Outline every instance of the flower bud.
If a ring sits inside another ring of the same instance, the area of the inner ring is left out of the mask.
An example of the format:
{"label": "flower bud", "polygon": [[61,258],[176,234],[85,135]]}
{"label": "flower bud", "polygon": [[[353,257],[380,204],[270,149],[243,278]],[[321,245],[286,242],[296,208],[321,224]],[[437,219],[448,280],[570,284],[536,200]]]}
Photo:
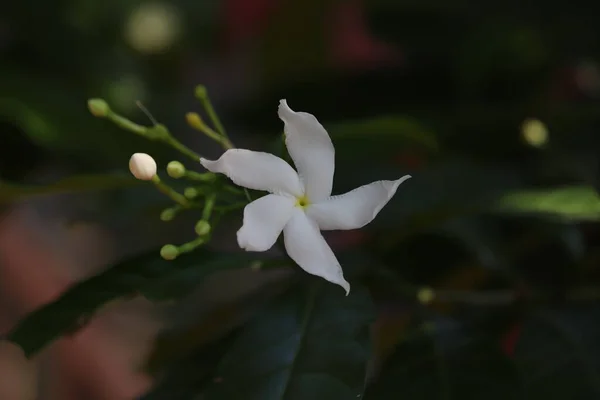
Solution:
{"label": "flower bud", "polygon": [[546,126],[542,121],[535,119],[527,119],[522,123],[521,128],[522,135],[526,142],[530,145],[534,147],[541,147],[545,145],[548,141],[548,130]]}
{"label": "flower bud", "polygon": [[144,153],[134,153],[130,159],[129,164],[129,168],[134,177],[140,180],[151,180],[156,175],[157,167],[155,160],[149,155]]}
{"label": "flower bud", "polygon": [[210,224],[208,222],[204,220],[199,220],[201,221],[198,221],[195,227],[195,231],[198,236],[204,236],[206,235],[210,232],[211,228]]}
{"label": "flower bud", "polygon": [[171,221],[175,216],[176,214],[176,210],[172,208],[168,208],[164,210],[163,210],[160,215],[160,219],[165,222]]}
{"label": "flower bud", "polygon": [[184,176],[186,172],[186,170],[182,163],[181,163],[177,161],[172,161],[168,163],[167,168],[167,172],[169,176],[176,179],[180,178]]}
{"label": "flower bud", "polygon": [[196,98],[201,99],[203,99],[207,97],[207,91],[206,87],[202,85],[198,85],[195,89],[195,94]]}
{"label": "flower bud", "polygon": [[189,199],[193,199],[197,197],[199,195],[199,191],[195,188],[193,187],[189,187],[184,189],[184,196]]}
{"label": "flower bud", "polygon": [[201,118],[199,114],[192,112],[190,112],[186,114],[186,120],[189,126],[195,129],[200,130],[204,129],[204,123]]}
{"label": "flower bud", "polygon": [[110,107],[105,100],[97,98],[88,100],[88,108],[93,116],[102,118],[107,116],[110,111]]}
{"label": "flower bud", "polygon": [[424,305],[430,304],[435,298],[435,293],[432,288],[424,287],[426,288],[421,288],[417,293],[417,298],[420,303]]}
{"label": "flower bud", "polygon": [[161,257],[166,260],[174,260],[179,255],[179,251],[177,247],[171,244],[166,244],[168,245],[165,245],[161,248],[160,253]]}

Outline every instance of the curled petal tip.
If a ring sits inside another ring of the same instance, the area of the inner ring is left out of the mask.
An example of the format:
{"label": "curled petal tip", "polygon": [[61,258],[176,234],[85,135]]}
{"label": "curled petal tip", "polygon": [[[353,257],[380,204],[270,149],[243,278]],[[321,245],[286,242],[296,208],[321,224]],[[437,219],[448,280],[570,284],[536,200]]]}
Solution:
{"label": "curled petal tip", "polygon": [[411,175],[406,175],[400,178],[395,181],[393,181],[393,186],[392,184],[393,190],[396,190],[399,186],[399,185],[403,183],[412,177]]}
{"label": "curled petal tip", "polygon": [[350,284],[346,281],[345,280],[339,285],[345,290],[346,294],[346,296],[348,296],[350,292]]}
{"label": "curled petal tip", "polygon": [[278,111],[278,115],[282,118],[287,115],[292,114],[293,112],[288,105],[286,99],[281,99],[279,104]]}
{"label": "curled petal tip", "polygon": [[206,159],[201,157],[200,160],[200,164],[204,167],[209,170],[211,170],[212,165],[216,162],[215,161]]}

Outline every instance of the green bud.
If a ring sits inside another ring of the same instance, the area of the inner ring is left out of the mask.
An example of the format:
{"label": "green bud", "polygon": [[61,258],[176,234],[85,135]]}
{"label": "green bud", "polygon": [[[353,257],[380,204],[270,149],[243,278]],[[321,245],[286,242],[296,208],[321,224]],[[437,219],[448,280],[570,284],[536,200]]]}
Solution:
{"label": "green bud", "polygon": [[206,87],[202,85],[198,85],[195,89],[195,96],[200,99],[203,99],[207,97],[207,91]]}
{"label": "green bud", "polygon": [[201,131],[205,129],[206,126],[202,120],[202,119],[199,114],[192,112],[190,112],[186,114],[186,120],[189,126],[193,128]]}
{"label": "green bud", "polygon": [[166,244],[168,245],[165,245],[161,248],[160,253],[161,257],[166,260],[174,260],[179,255],[179,251],[177,247],[171,244]]}
{"label": "green bud", "polygon": [[180,178],[184,176],[186,172],[186,170],[182,163],[177,161],[172,161],[168,163],[167,168],[167,172],[169,176],[176,179]]}
{"label": "green bud", "polygon": [[174,218],[176,214],[176,210],[172,208],[167,208],[161,212],[160,217],[161,220],[166,222],[170,221]]}
{"label": "green bud", "polygon": [[107,102],[102,99],[97,98],[88,100],[88,107],[92,115],[96,116],[101,118],[106,117],[111,110]]}
{"label": "green bud", "polygon": [[435,293],[433,289],[426,287],[420,289],[417,293],[417,298],[420,303],[425,305],[429,304],[435,300]]}
{"label": "green bud", "polygon": [[198,236],[204,236],[208,234],[210,232],[211,228],[210,224],[205,220],[201,220],[199,221],[198,221],[195,227],[195,231]]}
{"label": "green bud", "polygon": [[199,192],[196,188],[192,187],[187,187],[189,188],[185,188],[184,192],[184,196],[189,199],[193,199],[197,197],[200,193]]}

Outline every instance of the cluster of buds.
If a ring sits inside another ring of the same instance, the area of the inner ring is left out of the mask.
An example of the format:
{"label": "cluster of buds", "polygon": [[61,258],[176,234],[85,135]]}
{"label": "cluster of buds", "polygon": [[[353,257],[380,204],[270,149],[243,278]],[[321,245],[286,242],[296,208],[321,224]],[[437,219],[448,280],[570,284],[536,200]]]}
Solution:
{"label": "cluster of buds", "polygon": [[[213,172],[201,173],[187,169],[182,162],[174,160],[166,165],[166,173],[171,179],[188,181],[192,184],[180,193],[159,177],[157,163],[151,155],[144,153],[134,153],[129,160],[129,170],[136,179],[149,182],[176,203],[160,212],[160,219],[165,222],[173,220],[182,210],[202,209],[202,216],[195,226],[196,239],[178,246],[169,243],[161,248],[160,255],[167,260],[173,260],[181,254],[189,252],[208,241],[212,230],[211,222],[214,211],[220,212],[245,207],[246,201],[239,202],[239,197],[247,193],[217,181],[217,176]],[[150,140],[162,142],[174,148],[185,156],[198,162],[201,156],[191,150],[172,136],[168,129],[157,122],[148,114],[154,125],[148,127],[140,125],[114,112],[105,100],[99,99],[90,99],[87,104],[92,115],[109,120],[119,127]],[[187,113],[186,118],[190,126],[216,141],[226,149],[233,147],[211,103],[206,90],[203,86],[196,87],[196,96],[201,102],[215,129],[208,126],[197,113]],[[222,200],[226,204],[217,204],[218,200]]]}

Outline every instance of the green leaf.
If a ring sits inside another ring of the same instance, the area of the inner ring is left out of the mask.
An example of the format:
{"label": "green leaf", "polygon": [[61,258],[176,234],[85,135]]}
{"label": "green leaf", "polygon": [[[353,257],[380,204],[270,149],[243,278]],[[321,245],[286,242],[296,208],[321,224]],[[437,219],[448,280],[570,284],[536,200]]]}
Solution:
{"label": "green leaf", "polygon": [[93,117],[87,108],[86,102],[90,95],[84,88],[65,81],[50,80],[33,72],[21,71],[16,68],[3,69],[0,75],[0,87],[4,88],[0,96],[0,118],[14,124],[35,144],[50,151],[65,154],[88,163],[99,162],[110,165],[123,162],[135,151],[143,151],[153,154],[161,154],[161,147],[142,138],[125,132],[106,121]]}
{"label": "green leaf", "polygon": [[507,194],[498,201],[497,208],[500,212],[530,214],[545,214],[572,220],[591,220],[595,221],[600,219],[600,198],[597,193],[592,187],[586,186],[573,186],[554,189],[522,191]]}
{"label": "green leaf", "polygon": [[[504,194],[522,187],[521,180],[516,170],[457,159],[448,159],[422,170],[411,172],[412,178],[402,184],[395,195],[375,219],[365,229],[388,229],[403,226],[400,231],[403,235],[413,231],[428,229],[452,218],[467,215],[476,215],[484,212]],[[340,194],[365,184],[382,179],[397,179],[410,172],[403,168],[373,166],[355,162],[354,166],[337,171],[333,194]]]}
{"label": "green leaf", "polygon": [[65,178],[50,184],[44,185],[31,185],[11,183],[4,181],[0,181],[0,204],[10,202],[24,198],[34,196],[53,194],[116,189],[142,184],[143,183],[127,175],[95,174],[93,175],[79,175]]}
{"label": "green leaf", "polygon": [[528,398],[549,400],[570,398],[577,399],[600,398],[600,349],[597,344],[600,327],[597,322],[600,315],[597,301],[588,304],[567,307],[557,310],[542,310],[534,314],[523,323],[514,356],[516,362],[523,374],[523,380],[527,388]]}
{"label": "green leaf", "polygon": [[334,124],[325,124],[336,148],[336,155],[339,161],[356,159],[357,154],[364,158],[371,158],[378,159],[382,157],[390,157],[397,156],[400,151],[408,147],[421,149],[430,152],[437,152],[439,148],[439,143],[431,131],[417,120],[412,118],[400,116],[384,116],[375,118],[357,121],[350,121]]}
{"label": "green leaf", "polygon": [[523,388],[519,380],[518,372],[511,360],[500,352],[499,347],[489,340],[466,337],[464,332],[459,329],[455,332],[456,326],[440,323],[436,328],[424,327],[406,337],[383,367],[381,372],[373,384],[369,386],[365,396],[365,400],[385,400],[408,399],[421,400],[454,399],[523,399]]}
{"label": "green leaf", "polygon": [[346,297],[342,289],[327,282],[316,282],[309,286],[303,286],[286,294],[247,325],[218,366],[214,381],[205,394],[206,400],[241,398],[249,400],[291,399],[312,399],[317,400],[355,399],[362,396],[367,362],[370,357],[368,327],[373,318],[373,307],[367,290],[354,284],[350,295]]}
{"label": "green leaf", "polygon": [[34,355],[45,346],[60,336],[81,328],[94,314],[100,307],[109,302],[123,297],[141,293],[153,300],[184,296],[210,274],[223,270],[246,267],[259,256],[252,253],[218,253],[202,248],[192,253],[183,255],[172,261],[163,260],[157,250],[126,260],[99,274],[76,284],[70,288],[54,301],[41,307],[28,315],[15,326],[8,334],[8,339],[21,346],[28,357]]}

